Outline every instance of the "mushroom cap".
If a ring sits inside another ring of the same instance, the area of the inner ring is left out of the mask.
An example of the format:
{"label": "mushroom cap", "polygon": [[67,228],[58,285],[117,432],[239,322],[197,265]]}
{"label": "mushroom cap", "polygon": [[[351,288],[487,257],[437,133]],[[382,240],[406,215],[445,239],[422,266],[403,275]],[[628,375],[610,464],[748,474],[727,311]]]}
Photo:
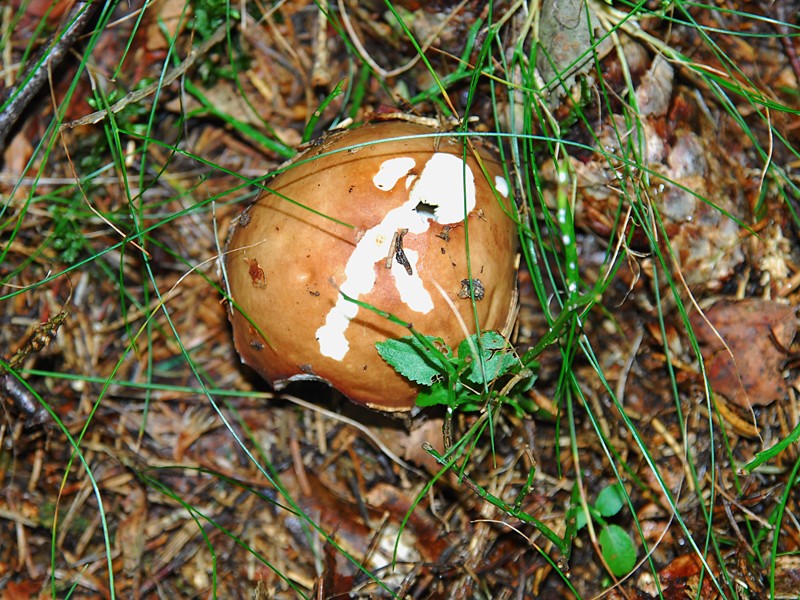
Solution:
{"label": "mushroom cap", "polygon": [[398,120],[371,124],[330,135],[302,155],[288,169],[269,182],[269,190],[243,212],[232,226],[225,259],[235,346],[243,361],[278,388],[290,381],[321,378],[355,402],[384,411],[411,410],[420,389],[400,375],[380,357],[374,343],[410,334],[407,329],[345,299],[340,292],[401,318],[423,334],[440,337],[452,348],[476,329],[469,288],[468,254],[477,316],[482,331],[507,329],[516,309],[516,239],[515,210],[500,163],[489,150],[477,148],[486,175],[468,149],[465,164],[463,138],[449,137],[425,126]]}

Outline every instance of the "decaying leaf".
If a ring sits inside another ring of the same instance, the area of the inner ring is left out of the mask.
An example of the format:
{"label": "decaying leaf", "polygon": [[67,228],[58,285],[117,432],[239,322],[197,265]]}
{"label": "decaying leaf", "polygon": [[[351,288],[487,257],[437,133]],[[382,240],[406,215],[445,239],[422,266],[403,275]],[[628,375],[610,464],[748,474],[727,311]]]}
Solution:
{"label": "decaying leaf", "polygon": [[783,555],[778,557],[776,561],[775,580],[775,598],[791,598],[800,588],[800,557],[796,556]]}
{"label": "decaying leaf", "polygon": [[551,84],[555,99],[562,97],[565,89],[570,90],[575,83],[578,76],[588,73],[593,63],[590,50],[595,42],[595,36],[590,28],[590,23],[598,23],[596,16],[592,13],[587,17],[587,5],[577,0],[569,0],[565,2],[547,2],[543,4],[538,36],[542,47],[537,58],[537,64],[545,81]]}
{"label": "decaying leaf", "polygon": [[760,405],[766,405],[783,398],[787,392],[787,387],[781,373],[787,350],[795,336],[797,328],[795,307],[772,301],[756,299],[748,299],[740,301],[720,300],[704,314],[728,346],[730,353],[724,346],[717,335],[699,314],[693,313],[690,319],[699,343],[712,388],[735,404],[745,408]]}
{"label": "decaying leaf", "polygon": [[[692,596],[706,598],[717,598],[711,579],[705,571],[699,558],[693,554],[685,554],[677,557],[659,572],[660,590],[665,598],[674,599]],[[713,574],[717,576],[719,569],[714,560],[708,560]]]}

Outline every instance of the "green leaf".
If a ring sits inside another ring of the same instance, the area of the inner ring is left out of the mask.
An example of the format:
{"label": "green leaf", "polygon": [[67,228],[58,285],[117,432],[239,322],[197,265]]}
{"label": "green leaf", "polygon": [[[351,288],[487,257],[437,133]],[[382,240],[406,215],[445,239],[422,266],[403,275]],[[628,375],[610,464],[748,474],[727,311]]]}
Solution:
{"label": "green leaf", "polygon": [[623,506],[625,501],[625,492],[620,484],[616,483],[605,488],[598,495],[595,506],[596,510],[604,517],[609,517],[617,514]]}
{"label": "green leaf", "polygon": [[307,143],[312,137],[316,126],[318,122],[325,110],[334,99],[343,93],[343,87],[346,82],[346,79],[342,79],[326,97],[320,104],[309,119],[304,129],[302,140],[303,143]]}
{"label": "green leaf", "polygon": [[463,411],[468,412],[485,409],[487,398],[479,394],[475,393],[461,383],[457,383],[455,390],[455,407],[456,407]]}
{"label": "green leaf", "polygon": [[423,408],[438,405],[451,405],[451,395],[445,383],[437,380],[430,388],[422,389],[419,393],[416,400],[416,405]]}
{"label": "green leaf", "polygon": [[635,564],[637,554],[636,549],[630,537],[625,530],[616,525],[612,524],[602,528],[598,539],[603,556],[613,574],[618,577],[624,576],[631,572]]}
{"label": "green leaf", "polygon": [[[490,383],[506,373],[518,363],[516,355],[512,352],[505,338],[497,332],[488,331],[483,333],[480,339],[480,344],[477,343],[477,335],[473,335],[469,340],[464,340],[458,347],[459,362],[467,363],[468,356],[472,361],[466,373],[467,380],[477,384]],[[470,341],[483,356],[484,370],[482,371],[478,355],[473,357]]]}
{"label": "green leaf", "polygon": [[[377,342],[376,347],[381,357],[400,374],[412,381],[421,385],[430,386],[441,376],[445,368],[440,359],[426,348],[413,336],[407,336],[399,339],[389,339],[383,342]],[[437,347],[445,349],[440,350],[445,357],[450,358],[451,350],[446,346],[441,338],[425,336],[427,340]]]}
{"label": "green leaf", "polygon": [[576,514],[575,523],[575,527],[576,531],[580,531],[587,523],[587,518],[586,514],[583,510],[579,510]]}

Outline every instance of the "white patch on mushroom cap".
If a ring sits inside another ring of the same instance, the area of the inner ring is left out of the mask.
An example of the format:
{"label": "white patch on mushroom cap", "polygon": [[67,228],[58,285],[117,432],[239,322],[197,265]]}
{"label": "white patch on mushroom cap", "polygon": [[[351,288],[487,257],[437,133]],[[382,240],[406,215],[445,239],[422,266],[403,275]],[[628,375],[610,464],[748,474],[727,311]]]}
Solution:
{"label": "white patch on mushroom cap", "polygon": [[416,251],[409,249],[404,249],[404,253],[412,269],[413,274],[409,276],[404,266],[399,264],[395,259],[392,263],[391,272],[401,299],[410,309],[420,313],[427,314],[434,308],[432,299],[430,295],[424,287],[422,280],[417,271],[418,255]]}
{"label": "white patch on mushroom cap", "polygon": [[467,214],[475,208],[476,200],[476,194],[473,174],[471,168],[458,156],[445,153],[435,153],[426,164],[418,180],[414,182],[411,192],[411,197],[416,203],[434,206],[434,217],[437,222],[444,224],[451,224],[463,221]]}
{"label": "white patch on mushroom cap", "polygon": [[495,178],[495,187],[500,194],[505,198],[507,198],[509,193],[509,186],[507,181],[504,177],[497,175]]}
{"label": "white patch on mushroom cap", "polygon": [[[375,263],[384,261],[391,252],[393,263],[392,271],[400,297],[412,310],[426,314],[433,309],[433,301],[423,285],[416,268],[418,257],[414,250],[404,250],[414,273],[410,277],[404,268],[395,272],[394,255],[393,241],[395,232],[401,229],[408,229],[409,233],[424,233],[429,227],[429,222],[414,211],[417,201],[409,200],[401,206],[388,212],[380,223],[366,232],[358,242],[345,267],[344,280],[340,287],[341,292],[353,298],[357,298],[370,292],[374,287],[376,280]],[[317,330],[316,334],[322,354],[336,360],[342,360],[349,350],[349,343],[345,336],[345,331],[359,310],[357,305],[340,296],[335,305],[329,312],[324,325]]]}
{"label": "white patch on mushroom cap", "polygon": [[[371,292],[376,282],[375,263],[385,261],[387,256],[392,256],[391,272],[400,298],[410,309],[423,314],[429,313],[434,307],[433,301],[420,278],[417,267],[419,256],[415,250],[405,248],[404,253],[412,268],[412,275],[408,274],[403,266],[396,263],[392,244],[395,233],[402,229],[408,229],[408,233],[420,235],[429,229],[431,220],[446,224],[461,222],[476,206],[476,192],[472,170],[459,156],[436,152],[428,161],[419,177],[412,175],[406,179],[406,188],[410,190],[409,200],[399,207],[389,211],[380,223],[366,232],[359,240],[345,267],[344,280],[339,288],[342,293],[356,299]],[[336,303],[326,316],[325,323],[315,332],[322,355],[341,361],[350,349],[345,334],[351,320],[357,315],[359,307],[340,295]],[[373,179],[374,186],[383,191],[389,191],[416,165],[412,158],[403,157],[384,161]],[[424,208],[433,206],[433,215]]]}
{"label": "white patch on mushroom cap", "polygon": [[408,173],[414,167],[416,163],[414,159],[410,157],[401,157],[384,161],[381,165],[378,172],[373,178],[373,184],[379,189],[383,191],[388,191],[392,190],[398,181]]}
{"label": "white patch on mushroom cap", "polygon": [[320,353],[336,360],[342,360],[349,350],[349,343],[343,334],[357,313],[359,307],[340,296],[334,306],[329,312],[326,318],[325,324],[316,331],[316,335],[320,348]]}

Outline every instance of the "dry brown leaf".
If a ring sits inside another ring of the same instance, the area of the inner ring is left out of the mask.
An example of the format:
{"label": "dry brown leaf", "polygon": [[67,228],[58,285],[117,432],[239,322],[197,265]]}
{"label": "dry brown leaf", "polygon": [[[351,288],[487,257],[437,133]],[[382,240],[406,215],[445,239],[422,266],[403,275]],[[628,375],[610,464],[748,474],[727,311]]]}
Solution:
{"label": "dry brown leaf", "polygon": [[722,299],[704,313],[730,349],[730,354],[718,337],[701,316],[694,312],[690,319],[699,342],[712,389],[740,407],[763,406],[785,397],[788,388],[781,374],[787,350],[795,335],[797,328],[795,307],[767,300],[751,299],[736,301]]}
{"label": "dry brown leaf", "polygon": [[794,598],[800,588],[800,557],[795,556],[784,555],[777,557],[775,569],[775,598]]}
{"label": "dry brown leaf", "polygon": [[17,583],[13,581],[9,581],[4,591],[3,598],[5,600],[28,600],[33,597],[42,587],[41,582],[29,580]]}
{"label": "dry brown leaf", "polygon": [[[170,40],[177,38],[179,26],[182,31],[185,26],[187,17],[191,18],[191,15],[186,15],[186,4],[184,0],[156,0],[155,2],[151,2],[145,14],[145,23],[146,47],[149,52],[160,51],[167,51],[170,46]],[[169,36],[169,40],[164,36]]]}
{"label": "dry brown leaf", "polygon": [[[707,573],[702,577],[704,570],[699,558],[694,554],[686,554],[677,557],[659,572],[659,577],[663,592],[663,597],[672,600],[680,599],[696,595],[698,585],[702,585],[700,597],[711,599],[719,597]],[[718,576],[718,569],[713,561],[709,561],[714,574]]]}
{"label": "dry brown leaf", "polygon": [[146,538],[145,533],[145,527],[148,517],[148,507],[145,493],[139,486],[133,486],[128,495],[122,502],[123,508],[126,514],[119,524],[117,536],[118,546],[123,558],[123,565],[127,574],[134,574],[138,572],[145,549]]}
{"label": "dry brown leaf", "polygon": [[4,175],[9,176],[9,181],[13,181],[13,178],[20,177],[24,174],[25,168],[33,152],[33,146],[28,136],[24,133],[20,133],[12,138],[1,158],[4,165]]}
{"label": "dry brown leaf", "polygon": [[437,473],[442,467],[431,454],[424,450],[423,443],[430,443],[438,452],[443,452],[442,434],[443,418],[430,418],[419,426],[416,426],[407,434],[402,442],[404,446],[404,450],[401,456],[406,460],[414,464],[422,466],[430,473]]}

